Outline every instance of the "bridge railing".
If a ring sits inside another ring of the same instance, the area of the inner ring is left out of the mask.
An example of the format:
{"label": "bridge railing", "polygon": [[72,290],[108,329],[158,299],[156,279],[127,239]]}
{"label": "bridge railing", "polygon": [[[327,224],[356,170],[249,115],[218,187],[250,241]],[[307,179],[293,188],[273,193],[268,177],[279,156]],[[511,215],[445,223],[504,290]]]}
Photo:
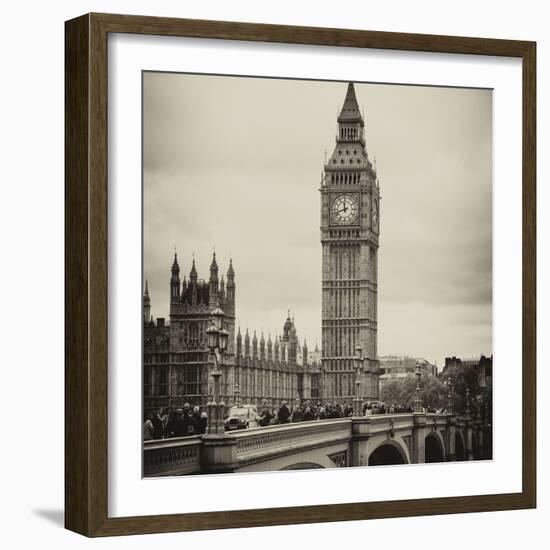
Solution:
{"label": "bridge railing", "polygon": [[143,468],[145,476],[165,475],[181,475],[201,472],[201,451],[202,440],[201,436],[173,438],[161,440],[144,441],[144,451]]}
{"label": "bridge railing", "polygon": [[291,454],[321,446],[325,447],[334,444],[351,441],[352,432],[352,418],[346,418],[286,424],[246,430],[232,434],[237,441],[237,460],[240,466],[260,461],[267,456],[271,459],[287,454]]}
{"label": "bridge railing", "polygon": [[[386,433],[392,434],[399,431],[415,429],[418,420],[423,420],[423,427],[445,431],[449,418],[446,414],[425,413],[418,418],[412,413],[397,413],[293,423],[255,428],[233,432],[227,432],[221,437],[232,450],[232,463],[237,468],[260,462],[317,448],[325,448]],[[148,441],[144,442],[144,459],[144,476],[181,475],[199,473],[205,469],[204,450],[207,438],[196,436]],[[455,417],[454,424],[458,430],[468,430],[471,425],[469,419]]]}
{"label": "bridge railing", "polygon": [[369,415],[355,419],[360,432],[363,431],[359,426],[359,424],[369,424],[369,429],[368,433],[375,435],[378,433],[384,433],[388,431],[388,426],[390,423],[394,430],[405,429],[409,429],[413,422],[413,413],[396,413],[392,414],[385,414]]}
{"label": "bridge railing", "polygon": [[448,420],[447,419],[447,415],[442,413],[426,413],[426,420],[427,426],[433,426],[439,428],[444,428],[447,424]]}

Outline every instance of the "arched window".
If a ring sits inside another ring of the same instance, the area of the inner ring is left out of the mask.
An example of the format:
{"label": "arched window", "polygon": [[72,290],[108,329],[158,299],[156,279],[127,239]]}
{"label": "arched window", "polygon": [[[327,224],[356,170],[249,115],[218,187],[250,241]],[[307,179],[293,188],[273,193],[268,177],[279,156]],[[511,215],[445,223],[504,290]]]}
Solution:
{"label": "arched window", "polygon": [[199,328],[197,323],[194,322],[189,325],[189,340],[190,346],[194,347],[198,347],[199,343]]}

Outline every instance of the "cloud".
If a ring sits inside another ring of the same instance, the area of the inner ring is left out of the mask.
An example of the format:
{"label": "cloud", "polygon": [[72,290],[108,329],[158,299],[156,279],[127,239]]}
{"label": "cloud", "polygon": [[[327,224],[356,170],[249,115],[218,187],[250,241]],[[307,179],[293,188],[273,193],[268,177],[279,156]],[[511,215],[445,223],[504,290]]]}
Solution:
{"label": "cloud", "polygon": [[[231,256],[236,270],[238,323],[274,334],[280,330],[289,308],[294,312],[299,334],[311,342],[320,341],[321,254],[319,185],[326,150],[329,155],[334,145],[337,109],[344,99],[345,83],[147,73],[144,80],[144,270],[149,282],[154,316],[168,316],[168,283],[174,246],[178,249],[182,274],[188,273],[194,252],[200,277],[207,278],[213,246],[223,273]],[[458,351],[471,355],[491,352],[492,264],[492,99],[490,91],[419,87],[357,84],[358,101],[365,111],[367,148],[370,158],[376,160],[382,191],[379,263],[379,348],[381,353],[401,351],[434,359]]]}

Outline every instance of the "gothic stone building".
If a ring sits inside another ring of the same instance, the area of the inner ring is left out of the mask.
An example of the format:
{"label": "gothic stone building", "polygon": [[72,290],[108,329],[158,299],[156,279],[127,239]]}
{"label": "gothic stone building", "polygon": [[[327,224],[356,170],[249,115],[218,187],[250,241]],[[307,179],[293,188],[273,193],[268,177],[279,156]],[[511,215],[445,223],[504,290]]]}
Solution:
{"label": "gothic stone building", "polygon": [[169,285],[170,313],[169,324],[162,318],[158,318],[155,323],[151,316],[151,304],[147,284],[145,289],[144,302],[144,344],[143,348],[144,360],[144,395],[146,411],[163,407],[182,407],[184,403],[204,405],[208,397],[210,380],[209,371],[211,362],[206,342],[206,331],[211,321],[211,311],[217,307],[221,307],[225,314],[225,327],[229,334],[229,342],[226,357],[230,362],[234,354],[235,320],[235,282],[233,268],[231,262],[227,272],[227,286],[223,278],[218,279],[218,266],[214,255],[210,268],[210,281],[199,280],[194,259],[189,275],[189,281],[180,279],[180,269],[176,254],[172,265]]}
{"label": "gothic stone building", "polygon": [[379,184],[376,172],[367,154],[364,133],[364,122],[358,106],[353,83],[349,83],[343,106],[337,120],[336,144],[331,157],[325,165],[321,186],[322,302],[322,365],[325,376],[324,399],[329,402],[349,401],[354,395],[355,368],[353,359],[356,347],[361,347],[365,361],[361,379],[361,398],[374,399],[379,396],[377,348],[377,263],[379,236]]}
{"label": "gothic stone building", "polygon": [[270,334],[266,343],[263,333],[258,343],[255,330],[251,341],[248,329],[243,340],[239,330],[236,343],[236,358],[233,376],[241,398],[241,402],[259,403],[266,399],[270,405],[275,406],[285,400],[291,404],[295,400],[316,400],[321,398],[322,376],[319,363],[311,361],[306,342],[301,346],[297,336],[294,320],[290,318],[290,311],[280,336],[276,336],[273,342]]}
{"label": "gothic stone building", "polygon": [[447,379],[451,376],[455,376],[457,370],[461,367],[470,367],[474,369],[477,374],[478,384],[481,389],[484,390],[492,391],[492,373],[493,359],[492,354],[490,357],[482,354],[478,357],[466,358],[461,358],[454,356],[445,358],[445,364],[441,374],[442,379]]}
{"label": "gothic stone building", "polygon": [[229,343],[222,362],[221,395],[226,404],[243,403],[259,405],[266,398],[271,405],[277,405],[281,402],[317,398],[321,396],[321,372],[319,364],[308,360],[309,355],[306,343],[300,345],[293,319],[288,315],[281,335],[266,341],[262,333],[259,341],[254,330],[252,339],[247,329],[244,339],[240,331],[235,335],[235,309],[236,296],[235,273],[231,261],[227,273],[227,283],[218,277],[219,271],[214,253],[208,282],[198,278],[194,259],[188,280],[180,281],[180,269],[176,255],[173,262],[169,286],[170,306],[170,322],[162,318],[152,319],[151,314],[151,302],[147,282],[143,299],[144,309],[144,409],[146,413],[166,407],[179,408],[186,404],[204,406],[211,394],[211,373],[213,361],[206,344],[206,331],[211,321],[211,311],[219,306],[225,313],[224,327],[229,333]]}

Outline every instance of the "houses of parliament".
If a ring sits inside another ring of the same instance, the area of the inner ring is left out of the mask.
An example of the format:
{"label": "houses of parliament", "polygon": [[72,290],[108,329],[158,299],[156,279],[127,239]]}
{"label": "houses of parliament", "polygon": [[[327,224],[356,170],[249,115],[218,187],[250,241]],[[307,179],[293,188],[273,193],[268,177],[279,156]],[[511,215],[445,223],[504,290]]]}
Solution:
{"label": "houses of parliament", "polygon": [[164,318],[154,319],[151,315],[151,298],[146,284],[144,298],[144,410],[148,412],[164,407],[181,407],[185,404],[205,406],[210,394],[210,374],[213,364],[207,345],[206,332],[211,322],[211,311],[218,307],[224,312],[224,327],[229,333],[229,342],[220,366],[222,373],[220,395],[226,404],[239,403],[260,404],[265,399],[273,406],[285,400],[291,403],[297,399],[319,399],[321,371],[317,352],[309,353],[306,342],[300,344],[295,324],[289,313],[279,335],[265,337],[247,329],[243,335],[239,329],[235,330],[236,291],[235,272],[231,261],[226,274],[227,280],[218,277],[219,268],[214,254],[210,267],[209,281],[198,278],[194,259],[188,279],[180,280],[180,269],[176,254],[171,268],[170,287],[170,318],[168,323]]}
{"label": "houses of parliament", "polygon": [[[164,407],[180,407],[185,404],[205,406],[210,394],[210,376],[213,360],[207,347],[206,331],[211,321],[211,311],[219,306],[225,314],[224,327],[229,333],[229,342],[221,364],[221,397],[227,404],[240,403],[260,404],[265,400],[274,407],[284,400],[292,404],[297,400],[313,400],[325,403],[349,403],[355,397],[357,378],[359,375],[361,399],[378,398],[377,321],[377,268],[380,192],[376,172],[367,154],[364,133],[364,123],[355,94],[354,84],[350,82],[337,122],[336,146],[324,168],[320,188],[320,218],[322,265],[321,305],[322,349],[309,352],[306,342],[300,342],[295,323],[289,312],[280,333],[273,336],[246,329],[243,335],[236,323],[236,291],[235,272],[231,260],[224,276],[220,276],[215,254],[212,258],[208,280],[199,279],[194,258],[187,278],[181,279],[177,254],[173,260],[168,287],[170,306],[169,320],[152,317],[149,290],[146,282],[143,304],[144,413]],[[361,348],[363,366],[358,374],[355,369],[356,348]]]}

